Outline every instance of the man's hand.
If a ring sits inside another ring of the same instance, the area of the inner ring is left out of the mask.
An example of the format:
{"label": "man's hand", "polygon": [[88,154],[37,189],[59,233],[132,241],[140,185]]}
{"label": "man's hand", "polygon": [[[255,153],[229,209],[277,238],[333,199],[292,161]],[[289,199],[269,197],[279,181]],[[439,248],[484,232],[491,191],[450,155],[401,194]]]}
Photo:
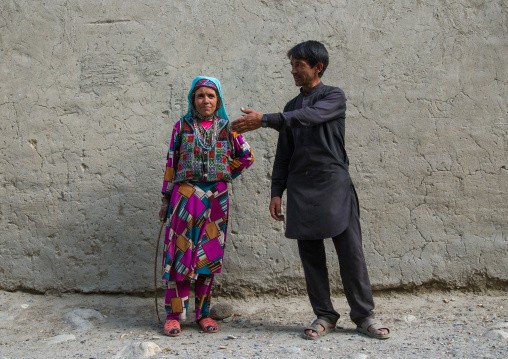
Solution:
{"label": "man's hand", "polygon": [[283,221],[284,219],[284,215],[282,215],[281,208],[281,197],[272,197],[269,207],[270,213],[272,217],[273,218],[278,221]]}
{"label": "man's hand", "polygon": [[246,115],[232,122],[231,127],[232,130],[240,134],[258,129],[262,126],[262,113],[255,111],[256,110],[244,109],[243,107],[239,109]]}

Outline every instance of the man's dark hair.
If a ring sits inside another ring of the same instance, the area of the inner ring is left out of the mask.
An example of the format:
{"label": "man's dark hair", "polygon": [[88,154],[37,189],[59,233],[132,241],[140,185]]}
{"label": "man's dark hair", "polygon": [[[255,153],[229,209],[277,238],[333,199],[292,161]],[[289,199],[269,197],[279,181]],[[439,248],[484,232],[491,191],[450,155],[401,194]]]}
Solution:
{"label": "man's dark hair", "polygon": [[312,68],[318,63],[322,63],[323,67],[322,71],[318,74],[321,78],[328,65],[329,61],[329,56],[327,51],[324,45],[318,41],[314,41],[310,40],[296,45],[287,52],[287,58],[301,59],[306,60]]}

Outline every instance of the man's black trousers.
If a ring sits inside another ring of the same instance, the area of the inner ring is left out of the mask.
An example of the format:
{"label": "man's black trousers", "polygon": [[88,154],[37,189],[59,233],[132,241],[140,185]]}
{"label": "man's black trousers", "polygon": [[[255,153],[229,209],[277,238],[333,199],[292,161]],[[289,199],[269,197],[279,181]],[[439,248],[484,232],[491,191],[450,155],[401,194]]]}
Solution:
{"label": "man's black trousers", "polygon": [[[350,317],[355,324],[360,325],[368,318],[374,318],[374,305],[371,287],[363,251],[357,198],[353,196],[353,205],[350,223],[344,232],[332,238],[338,257],[341,277],[345,294],[350,307]],[[317,317],[333,324],[337,322],[340,316],[333,307],[330,296],[330,289],[325,248],[323,239],[316,240],[298,240],[299,252],[304,271],[308,295],[314,312]]]}

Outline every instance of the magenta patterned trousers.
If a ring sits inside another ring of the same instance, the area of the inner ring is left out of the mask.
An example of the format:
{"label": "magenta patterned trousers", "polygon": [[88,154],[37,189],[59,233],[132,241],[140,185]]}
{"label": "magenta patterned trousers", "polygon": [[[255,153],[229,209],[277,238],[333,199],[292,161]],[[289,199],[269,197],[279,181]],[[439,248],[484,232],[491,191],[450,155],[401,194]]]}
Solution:
{"label": "magenta patterned trousers", "polygon": [[[177,281],[169,280],[166,284],[165,308],[167,313],[167,321],[175,319],[183,322],[187,316],[189,297],[191,284],[190,280]],[[211,293],[214,275],[205,275],[199,274],[195,282],[195,318],[198,320],[209,315],[211,295]]]}

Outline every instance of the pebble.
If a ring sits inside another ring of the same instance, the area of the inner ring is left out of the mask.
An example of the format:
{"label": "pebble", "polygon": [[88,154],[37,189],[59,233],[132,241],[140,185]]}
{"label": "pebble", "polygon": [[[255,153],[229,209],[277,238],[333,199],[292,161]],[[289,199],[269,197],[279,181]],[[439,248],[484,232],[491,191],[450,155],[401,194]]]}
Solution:
{"label": "pebble", "polygon": [[213,306],[210,310],[210,316],[212,319],[219,320],[230,317],[232,317],[234,313],[234,309],[232,305],[228,303],[218,303]]}
{"label": "pebble", "polygon": [[118,353],[111,357],[111,359],[145,359],[150,357],[162,351],[160,347],[156,344],[151,342],[145,342],[138,343],[129,345],[121,349]]}
{"label": "pebble", "polygon": [[103,315],[99,312],[95,310],[89,309],[76,309],[63,315],[62,319],[69,324],[74,327],[80,329],[91,329],[92,325],[89,320],[93,319],[101,321],[104,320]]}
{"label": "pebble", "polygon": [[488,330],[488,331],[484,333],[484,336],[489,338],[496,339],[504,340],[508,340],[508,332],[502,330],[496,329],[492,329],[494,330]]}
{"label": "pebble", "polygon": [[232,335],[228,335],[226,339],[230,340],[231,339],[239,339],[237,337]]}
{"label": "pebble", "polygon": [[77,338],[73,335],[67,335],[63,334],[65,335],[58,335],[54,337],[48,338],[46,341],[47,344],[58,344],[67,341],[71,340],[75,340]]}
{"label": "pebble", "polygon": [[347,356],[348,359],[367,359],[368,357],[367,355],[360,353],[352,353]]}
{"label": "pebble", "polygon": [[230,317],[224,318],[222,321],[225,323],[231,322],[233,319],[233,318],[231,315]]}
{"label": "pebble", "polygon": [[301,349],[296,347],[292,347],[288,348],[285,348],[283,351],[283,352],[288,353],[295,354],[299,354],[301,351]]}
{"label": "pebble", "polygon": [[418,321],[417,317],[413,315],[407,315],[403,317],[403,321],[407,323],[411,323],[416,322]]}

